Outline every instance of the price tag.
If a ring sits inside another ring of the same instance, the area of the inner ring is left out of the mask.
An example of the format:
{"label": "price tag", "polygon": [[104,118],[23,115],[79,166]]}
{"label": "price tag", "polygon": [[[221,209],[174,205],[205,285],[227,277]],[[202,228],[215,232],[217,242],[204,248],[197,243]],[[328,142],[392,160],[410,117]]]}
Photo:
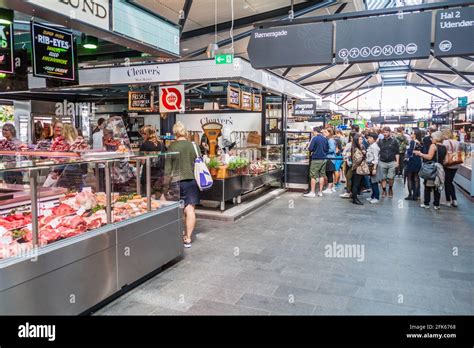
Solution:
{"label": "price tag", "polygon": [[78,216],[82,216],[86,211],[86,210],[85,208],[81,206],[77,211],[76,213]]}
{"label": "price tag", "polygon": [[7,244],[7,245],[11,243],[12,243],[13,239],[12,236],[7,236],[5,237],[0,237],[0,244]]}
{"label": "price tag", "polygon": [[82,192],[85,192],[92,193],[92,188],[90,187],[84,187],[82,190]]}
{"label": "price tag", "polygon": [[32,223],[28,224],[25,228],[30,231],[32,231],[32,224],[30,224]]}
{"label": "price tag", "polygon": [[6,229],[2,226],[0,226],[0,236],[2,236],[6,231],[7,233],[7,229]]}
{"label": "price tag", "polygon": [[52,215],[52,211],[49,209],[47,209],[43,211],[43,215],[44,217],[48,217]]}
{"label": "price tag", "polygon": [[53,219],[50,223],[50,225],[53,229],[57,228],[57,227],[60,223],[60,218],[55,218],[57,219]]}
{"label": "price tag", "polygon": [[39,206],[42,208],[47,209],[52,208],[56,205],[55,204],[54,202],[46,202],[44,203],[43,203]]}

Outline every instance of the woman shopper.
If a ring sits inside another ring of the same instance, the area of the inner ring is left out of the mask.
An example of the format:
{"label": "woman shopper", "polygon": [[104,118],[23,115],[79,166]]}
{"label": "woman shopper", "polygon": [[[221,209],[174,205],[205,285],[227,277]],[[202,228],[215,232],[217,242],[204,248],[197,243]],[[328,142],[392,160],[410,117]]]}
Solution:
{"label": "woman shopper", "polygon": [[[16,138],[16,129],[14,125],[10,123],[5,123],[2,128],[2,135],[5,139],[0,140],[0,150],[7,151],[20,151],[23,146],[20,140]],[[3,180],[8,184],[23,184],[23,176],[22,172],[16,171],[5,171],[3,174]],[[16,156],[6,155],[8,156],[0,156],[1,162],[7,164],[7,168],[10,166],[15,166],[16,160]]]}
{"label": "woman shopper", "polygon": [[370,145],[367,151],[367,163],[369,167],[370,174],[370,178],[372,193],[371,197],[366,199],[372,204],[376,204],[379,203],[380,197],[380,191],[378,185],[379,181],[381,180],[381,176],[376,174],[381,173],[377,170],[378,168],[379,157],[380,149],[377,143],[378,137],[378,133],[370,133],[368,137],[368,141]]}
{"label": "woman shopper", "polygon": [[[144,140],[140,147],[139,152],[162,152],[166,150],[163,144],[157,136],[156,131],[154,127],[150,125],[146,125],[139,131]],[[158,156],[151,159],[151,180],[152,192],[161,192],[163,186],[164,170],[163,156]],[[143,192],[147,191],[146,190],[146,172],[145,168],[142,168],[141,183]]]}
{"label": "woman shopper", "polygon": [[363,137],[359,134],[355,134],[353,139],[351,151],[352,165],[352,171],[353,175],[352,182],[352,203],[359,205],[364,205],[357,197],[361,183],[364,178],[364,176],[369,175],[369,168],[367,164],[366,157],[366,152],[365,148],[363,144]]}
{"label": "woman shopper", "polygon": [[[460,166],[459,163],[455,165],[447,166],[444,167],[445,173],[445,185],[446,205],[456,207],[458,206],[455,189],[453,182],[456,173]],[[443,144],[447,149],[448,154],[455,153],[460,150],[460,144],[455,138],[452,131],[449,128],[443,131],[444,140]]]}
{"label": "woman shopper", "polygon": [[328,129],[323,130],[323,135],[327,138],[328,142],[328,147],[329,149],[327,154],[326,171],[326,180],[328,185],[326,189],[322,192],[328,194],[335,192],[334,183],[335,164],[336,150],[336,143],[333,137],[333,130],[330,128],[326,128]]}
{"label": "woman shopper", "polygon": [[194,178],[194,162],[197,157],[196,152],[201,155],[199,147],[187,140],[188,133],[184,125],[179,121],[173,127],[173,133],[176,139],[169,147],[169,152],[179,152],[178,161],[175,160],[175,156],[172,156],[170,162],[167,161],[165,169],[166,177],[170,177],[174,174],[179,175],[179,181],[171,183],[179,187],[181,200],[184,204],[184,212],[185,232],[183,238],[184,247],[187,248],[191,247],[191,240],[196,221],[195,206],[200,203],[199,193],[199,189]]}
{"label": "woman shopper", "polygon": [[412,200],[417,201],[420,197],[420,179],[418,175],[421,168],[422,162],[420,157],[414,155],[414,151],[420,151],[423,149],[422,140],[422,134],[419,129],[415,129],[411,135],[411,140],[407,149],[406,153],[404,157],[406,178],[407,178],[408,195],[404,200]]}
{"label": "woman shopper", "polygon": [[343,173],[346,180],[346,185],[345,189],[347,191],[340,195],[341,198],[351,198],[352,179],[353,175],[352,168],[352,160],[351,155],[352,143],[354,136],[358,133],[351,132],[349,136],[348,141],[343,151],[343,157],[344,161],[343,166]]}
{"label": "woman shopper", "polygon": [[[432,133],[432,143],[429,148],[427,154],[424,154],[420,151],[414,151],[414,155],[418,156],[427,161],[434,161],[442,165],[446,156],[447,152],[446,147],[442,143],[444,139],[442,132],[438,131]],[[424,203],[420,206],[423,208],[429,209],[431,196],[431,190],[434,194],[434,209],[439,211],[440,207],[440,196],[441,194],[439,190],[435,185],[434,180],[425,180],[424,185]]]}

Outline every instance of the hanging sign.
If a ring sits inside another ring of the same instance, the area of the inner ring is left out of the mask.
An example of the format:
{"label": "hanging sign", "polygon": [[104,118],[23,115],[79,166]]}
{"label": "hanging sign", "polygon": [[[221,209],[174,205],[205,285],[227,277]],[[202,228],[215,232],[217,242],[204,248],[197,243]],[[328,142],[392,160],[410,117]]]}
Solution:
{"label": "hanging sign", "polygon": [[262,96],[261,94],[253,93],[252,96],[252,110],[255,111],[262,111]]}
{"label": "hanging sign", "polygon": [[13,42],[13,22],[14,16],[13,11],[10,10],[0,9],[0,73],[12,74],[14,71],[14,65]]}
{"label": "hanging sign", "polygon": [[143,65],[119,67],[110,69],[110,84],[138,84],[162,82],[171,82],[180,80],[180,63],[170,63],[168,64],[157,64]]}
{"label": "hanging sign", "polygon": [[244,110],[251,111],[252,109],[252,94],[247,92],[243,92],[242,90],[241,95],[241,109]]}
{"label": "hanging sign", "polygon": [[240,107],[241,97],[240,99],[241,89],[229,86],[228,85],[227,92],[227,106],[232,108],[236,108],[239,109]]}
{"label": "hanging sign", "polygon": [[441,57],[470,55],[474,54],[474,7],[465,7],[446,10],[441,10],[437,12],[435,26],[435,37],[434,52],[435,56]]}
{"label": "hanging sign", "polygon": [[401,115],[400,118],[400,123],[413,123],[417,122],[415,120],[415,116],[411,115]]}
{"label": "hanging sign", "polygon": [[184,85],[176,85],[174,86],[166,86],[160,87],[160,112],[173,112],[184,111]]}
{"label": "hanging sign", "polygon": [[153,108],[153,92],[151,91],[142,92],[138,91],[129,91],[129,96],[128,101],[129,99],[128,108],[130,110],[152,110]]}
{"label": "hanging sign", "polygon": [[431,119],[432,124],[449,124],[450,118],[451,117],[447,114],[443,114],[445,115],[433,115]]}
{"label": "hanging sign", "polygon": [[14,74],[7,74],[4,78],[0,78],[0,91],[28,91],[28,76],[27,72],[28,64],[28,56],[26,48],[25,50],[14,50]]}
{"label": "hanging sign", "polygon": [[74,41],[73,34],[67,31],[32,22],[31,24],[33,71],[34,76],[64,80],[76,80],[76,53],[74,49]]}
{"label": "hanging sign", "polygon": [[298,101],[294,103],[293,115],[296,116],[315,116],[316,114],[316,101]]}
{"label": "hanging sign", "polygon": [[332,23],[313,23],[307,24],[278,27],[269,29],[254,30],[251,35],[247,50],[252,67],[257,68],[270,68],[285,67],[308,66],[326,64],[332,63],[333,39],[333,27]]}
{"label": "hanging sign", "polygon": [[406,14],[337,21],[336,25],[336,63],[369,62],[377,61],[425,58],[430,57],[431,41],[431,12],[424,13]]}
{"label": "hanging sign", "polygon": [[25,0],[30,3],[39,6],[68,17],[74,21],[79,21],[98,27],[102,29],[109,30],[110,10],[109,12],[110,6],[109,0],[34,0]]}

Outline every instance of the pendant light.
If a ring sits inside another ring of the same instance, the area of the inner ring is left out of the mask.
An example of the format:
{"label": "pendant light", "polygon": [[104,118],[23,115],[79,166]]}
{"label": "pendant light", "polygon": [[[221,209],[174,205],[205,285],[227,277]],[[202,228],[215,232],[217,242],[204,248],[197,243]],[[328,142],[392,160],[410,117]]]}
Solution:
{"label": "pendant light", "polygon": [[215,32],[214,43],[210,43],[207,48],[206,53],[208,58],[214,58],[219,48],[218,44],[217,43],[217,0],[215,0]]}
{"label": "pendant light", "polygon": [[94,50],[98,48],[98,38],[92,36],[84,35],[83,36],[82,46],[86,49],[89,49]]}

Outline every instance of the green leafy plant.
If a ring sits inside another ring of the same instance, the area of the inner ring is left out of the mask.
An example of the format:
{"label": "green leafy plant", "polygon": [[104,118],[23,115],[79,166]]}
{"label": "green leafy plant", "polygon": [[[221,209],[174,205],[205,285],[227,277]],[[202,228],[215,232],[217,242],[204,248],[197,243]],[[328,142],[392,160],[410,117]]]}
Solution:
{"label": "green leafy plant", "polygon": [[209,169],[218,169],[220,166],[221,165],[219,160],[215,157],[214,157],[210,159],[208,164],[207,165]]}

